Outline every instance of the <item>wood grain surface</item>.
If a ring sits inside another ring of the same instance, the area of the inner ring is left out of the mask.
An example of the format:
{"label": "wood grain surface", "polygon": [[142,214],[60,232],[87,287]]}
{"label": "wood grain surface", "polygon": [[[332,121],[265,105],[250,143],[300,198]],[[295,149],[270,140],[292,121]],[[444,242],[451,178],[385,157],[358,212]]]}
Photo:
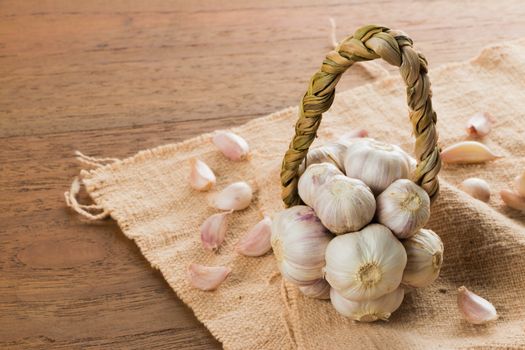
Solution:
{"label": "wood grain surface", "polygon": [[[329,16],[337,20],[339,38],[365,23],[375,23],[407,31],[428,58],[431,67],[472,57],[486,45],[525,36],[525,7],[521,0],[501,1],[402,1],[398,0],[360,1],[205,0],[201,1],[98,1],[14,1],[2,0],[0,7],[0,348],[111,348],[208,349],[221,347],[176,296],[158,272],[151,268],[132,241],[126,240],[113,220],[92,224],[84,222],[64,206],[63,193],[79,170],[72,153],[77,149],[94,156],[127,157],[144,148],[180,141],[207,131],[233,126],[297,103],[309,79],[329,49]],[[364,69],[355,68],[339,85],[346,88],[372,81]]]}

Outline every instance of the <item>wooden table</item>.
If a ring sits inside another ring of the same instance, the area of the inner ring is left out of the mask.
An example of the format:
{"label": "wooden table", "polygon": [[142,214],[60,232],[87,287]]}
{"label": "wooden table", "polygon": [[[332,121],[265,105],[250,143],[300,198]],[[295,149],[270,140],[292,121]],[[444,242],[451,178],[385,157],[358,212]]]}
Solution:
{"label": "wooden table", "polygon": [[[525,36],[525,7],[520,0],[504,1],[340,1],[229,0],[225,1],[80,1],[58,0],[53,2],[5,0],[0,3],[0,343],[0,348],[155,348],[206,349],[221,347],[175,295],[158,272],[151,268],[132,241],[126,239],[112,220],[88,225],[64,206],[63,193],[80,169],[72,155],[76,149],[94,156],[127,157],[142,149],[170,142],[177,142],[210,130],[233,126],[297,103],[311,74],[320,64],[329,47],[329,15],[337,19],[339,38],[365,23],[379,23],[408,32],[428,58],[431,67],[472,57],[487,44]],[[363,69],[354,69],[341,84],[343,88],[371,81]]]}

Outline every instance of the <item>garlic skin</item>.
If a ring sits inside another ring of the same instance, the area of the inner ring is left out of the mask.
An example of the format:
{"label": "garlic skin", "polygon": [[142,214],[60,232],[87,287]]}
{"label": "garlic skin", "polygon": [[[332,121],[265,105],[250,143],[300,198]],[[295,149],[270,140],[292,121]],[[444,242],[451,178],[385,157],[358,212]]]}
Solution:
{"label": "garlic skin", "polygon": [[525,197],[525,171],[524,173],[518,176],[514,179],[514,186],[516,191],[520,196]]}
{"label": "garlic skin", "polygon": [[354,301],[347,299],[333,288],[330,291],[330,298],[333,306],[340,314],[353,320],[363,322],[373,322],[378,320],[382,320],[386,321],[394,311],[398,309],[402,302],[404,297],[404,292],[403,288],[399,288],[376,299],[360,301]]}
{"label": "garlic skin", "polygon": [[325,227],[329,229],[332,233],[341,234],[359,230],[372,221],[376,208],[376,202],[373,194],[369,188],[360,180],[349,178],[343,175],[335,175],[326,182],[317,192],[313,207],[317,215]]}
{"label": "garlic skin", "polygon": [[476,141],[464,141],[452,145],[442,150],[441,154],[441,158],[443,162],[451,164],[456,163],[466,164],[477,163],[482,163],[488,161],[494,160],[502,157],[495,154],[485,145]]}
{"label": "garlic skin", "polygon": [[325,279],[320,279],[311,284],[303,286],[299,286],[299,290],[306,296],[311,298],[320,299],[330,299],[330,291],[331,287]]}
{"label": "garlic skin", "polygon": [[216,178],[212,170],[208,166],[207,164],[202,161],[195,158],[190,159],[190,168],[191,166],[190,175],[190,186],[196,190],[201,191],[206,191],[210,189],[216,182]]}
{"label": "garlic skin", "polygon": [[400,179],[395,181],[383,192],[377,198],[377,211],[376,213],[377,221],[387,227],[400,239],[407,238],[413,235],[428,222],[430,215],[430,199],[428,195],[422,188],[411,181],[406,179]]}
{"label": "garlic skin", "polygon": [[393,291],[399,286],[402,279],[403,271],[407,262],[407,257],[404,247],[388,228],[379,224],[370,224],[360,231],[335,237],[328,245],[326,252],[325,278],[333,288],[337,290],[343,297],[356,301],[375,299]]}
{"label": "garlic skin", "polygon": [[500,190],[500,195],[504,203],[509,207],[520,211],[525,213],[525,197],[521,197],[516,193],[509,190]]}
{"label": "garlic skin", "polygon": [[329,179],[336,175],[343,175],[343,173],[334,165],[330,163],[319,163],[310,165],[309,165],[305,172],[300,176],[298,183],[298,191],[299,195],[305,204],[313,208],[315,198],[316,198],[320,187]]}
{"label": "garlic skin", "polygon": [[200,229],[200,233],[201,241],[205,249],[214,250],[218,248],[224,240],[228,226],[227,217],[232,211],[214,214],[207,218],[201,226]]}
{"label": "garlic skin", "polygon": [[442,242],[438,235],[432,231],[427,229],[421,229],[413,236],[408,239],[401,241],[407,253],[407,263],[403,274],[402,283],[407,286],[417,288],[426,287],[436,280],[439,275],[443,260],[443,253],[444,247]]}
{"label": "garlic skin", "polygon": [[272,225],[271,245],[276,258],[278,267],[283,277],[289,281],[297,285],[309,285],[319,279],[323,278],[323,268],[325,264],[325,250],[332,237],[328,230],[323,226],[313,210],[309,207],[305,206],[295,206],[275,214]]}
{"label": "garlic skin", "polygon": [[187,272],[187,276],[190,283],[192,287],[205,291],[209,291],[217,289],[219,286],[226,278],[231,272],[230,268],[222,266],[207,266],[193,263],[188,266]]}
{"label": "garlic skin", "polygon": [[475,198],[484,202],[488,202],[490,199],[490,189],[489,185],[485,180],[478,178],[468,178],[461,183],[459,187],[465,192],[474,198]]}
{"label": "garlic skin", "polygon": [[355,142],[348,146],[345,156],[344,165],[345,172],[348,177],[359,179],[369,186],[375,195],[377,195],[385,190],[393,181],[403,178],[408,178],[410,171],[409,156],[402,149],[397,146],[380,142],[372,139],[364,139]]}
{"label": "garlic skin", "polygon": [[464,319],[470,323],[475,324],[483,324],[490,321],[496,320],[498,316],[496,309],[489,301],[468,290],[465,286],[461,286],[458,290],[457,301],[459,312]]}
{"label": "garlic skin", "polygon": [[236,247],[236,251],[241,254],[247,256],[257,257],[266,254],[271,248],[271,230],[272,220],[266,216],[260,221],[245,234],[239,241]]}
{"label": "garlic skin", "polygon": [[221,131],[216,133],[213,137],[212,141],[223,154],[225,156],[229,159],[235,161],[241,161],[247,158],[249,151],[249,146],[245,139],[238,135],[232,132],[228,131]]}
{"label": "garlic skin", "polygon": [[298,171],[301,176],[307,168],[314,164],[324,163],[328,163],[332,164],[337,167],[340,171],[344,172],[344,155],[346,151],[346,146],[340,143],[328,143],[328,144],[318,147],[313,148],[309,150],[305,159],[300,165]]}
{"label": "garlic skin", "polygon": [[488,113],[477,113],[469,118],[466,127],[467,135],[475,137],[483,137],[487,135],[491,130],[491,122]]}
{"label": "garlic skin", "polygon": [[250,205],[252,198],[253,194],[252,189],[246,182],[236,182],[231,184],[225,188],[221,191],[217,193],[212,194],[209,198],[210,205],[216,209],[225,210],[242,210],[246,208]]}

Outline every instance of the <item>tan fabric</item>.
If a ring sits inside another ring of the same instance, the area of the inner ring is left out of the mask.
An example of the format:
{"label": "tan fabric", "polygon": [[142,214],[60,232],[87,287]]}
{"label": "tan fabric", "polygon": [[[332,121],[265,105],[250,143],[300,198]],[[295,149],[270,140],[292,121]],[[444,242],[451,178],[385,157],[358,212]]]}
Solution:
{"label": "tan fabric", "polygon": [[[442,192],[432,210],[431,228],[441,236],[445,247],[444,264],[440,278],[431,286],[408,295],[390,321],[371,324],[355,324],[338,315],[327,301],[312,300],[301,296],[293,285],[284,284],[277,272],[272,253],[259,259],[235,255],[233,246],[241,235],[262,217],[262,211],[269,214],[281,209],[279,173],[281,160],[293,133],[297,110],[291,108],[251,122],[234,130],[247,139],[253,149],[250,161],[238,163],[227,161],[211,143],[209,134],[177,144],[140,152],[136,156],[88,171],[82,171],[81,176],[93,200],[117,221],[125,235],[134,240],[153,267],[158,268],[179,297],[192,308],[196,315],[219,341],[228,349],[370,349],[375,348],[404,349],[525,348],[525,215],[502,206],[498,191],[508,187],[514,176],[525,168],[525,40],[497,46],[483,51],[479,57],[467,63],[451,65],[431,71],[435,109],[437,113],[441,146],[465,139],[464,124],[468,116],[478,111],[488,111],[498,120],[486,143],[504,158],[485,165],[445,166],[441,173]],[[323,119],[317,144],[334,138],[352,128],[367,128],[373,137],[398,144],[410,151],[413,145],[402,83],[398,76],[338,94],[331,110]],[[244,211],[233,214],[226,240],[217,253],[206,252],[200,245],[199,226],[214,211],[206,205],[206,194],[193,191],[188,187],[189,157],[201,157],[216,173],[218,190],[233,181],[247,180],[256,188],[257,196],[252,206]],[[492,301],[501,315],[499,320],[487,326],[470,326],[460,319],[456,307],[456,288],[464,285]],[[190,288],[184,271],[190,262],[230,266],[234,271],[216,292],[203,292]],[[492,185],[492,197],[488,205],[472,199],[457,189],[458,183],[470,176],[484,177]]]}

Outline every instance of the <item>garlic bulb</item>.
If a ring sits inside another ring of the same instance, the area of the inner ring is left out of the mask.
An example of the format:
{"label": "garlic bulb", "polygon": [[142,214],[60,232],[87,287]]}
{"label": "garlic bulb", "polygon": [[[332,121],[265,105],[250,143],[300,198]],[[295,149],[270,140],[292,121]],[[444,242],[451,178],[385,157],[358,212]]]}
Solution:
{"label": "garlic bulb", "polygon": [[241,210],[246,208],[250,205],[252,198],[253,193],[251,187],[245,182],[236,182],[231,184],[225,188],[221,191],[213,194],[209,197],[210,205],[215,208],[223,210]]}
{"label": "garlic bulb", "polygon": [[349,178],[343,175],[335,175],[324,184],[317,192],[313,207],[323,225],[333,233],[340,234],[357,231],[369,223],[373,218],[376,208],[376,202],[373,194],[369,188],[360,180]]}
{"label": "garlic bulb", "polygon": [[332,236],[321,223],[311,208],[306,206],[294,206],[276,214],[272,223],[272,230],[271,243],[277,262],[280,271],[284,278],[298,285],[308,285],[317,280],[323,277],[323,268],[325,264],[325,250]]}
{"label": "garlic bulb", "polygon": [[263,255],[268,252],[271,248],[271,226],[272,222],[269,217],[265,217],[260,221],[245,234],[239,241],[236,247],[236,251],[241,254],[247,256],[259,256]]}
{"label": "garlic bulb", "polygon": [[319,189],[327,180],[336,175],[343,175],[343,173],[334,165],[330,163],[319,163],[317,164],[309,165],[305,172],[300,176],[298,183],[298,193],[304,203],[311,207],[313,207],[316,196]]}
{"label": "garlic bulb", "polygon": [[439,236],[432,231],[427,229],[421,229],[413,236],[408,239],[401,241],[407,253],[407,263],[403,274],[402,283],[408,286],[418,288],[428,286],[438,277],[443,259],[443,244]]}
{"label": "garlic bulb", "polygon": [[306,296],[311,298],[322,299],[330,299],[330,286],[326,280],[322,279],[317,279],[313,284],[303,286],[299,286],[300,291]]}
{"label": "garlic bulb", "polygon": [[204,221],[200,228],[201,240],[204,247],[209,250],[214,250],[218,248],[221,244],[224,241],[228,225],[227,221],[227,217],[232,211],[227,212],[219,213],[212,215]]}
{"label": "garlic bulb", "polygon": [[311,165],[321,163],[329,163],[335,165],[339,170],[344,171],[343,162],[344,154],[346,150],[346,146],[342,144],[338,143],[331,143],[318,147],[313,148],[309,150],[306,157],[303,161],[299,167],[299,176]]}
{"label": "garlic bulb", "polygon": [[488,202],[490,199],[490,188],[488,184],[485,180],[477,178],[468,178],[461,183],[459,187],[465,192],[474,198],[475,198],[484,202]]}
{"label": "garlic bulb", "polygon": [[404,297],[404,292],[403,288],[399,288],[376,299],[360,301],[354,301],[347,299],[333,288],[330,291],[330,297],[332,304],[337,311],[344,316],[348,317],[353,320],[363,322],[373,322],[379,320],[387,320],[394,311],[398,309],[402,302]]}
{"label": "garlic bulb", "polygon": [[190,183],[191,187],[199,191],[206,191],[210,189],[216,182],[216,178],[213,172],[206,163],[197,159],[193,158],[190,161],[191,170],[190,171]]}
{"label": "garlic bulb", "polygon": [[515,178],[514,182],[514,186],[516,191],[520,196],[525,197],[525,172]]}
{"label": "garlic bulb", "polygon": [[482,324],[491,321],[496,320],[498,316],[496,309],[489,301],[481,297],[470,291],[462,285],[458,290],[457,302],[460,313],[465,320],[473,324]]}
{"label": "garlic bulb", "polygon": [[348,177],[360,179],[371,188],[374,194],[378,194],[384,191],[393,181],[403,178],[408,178],[410,171],[409,157],[402,149],[397,146],[376,141],[372,139],[363,139],[349,145],[345,157],[344,164],[344,168]]}
{"label": "garlic bulb", "polygon": [[231,272],[230,268],[222,266],[206,266],[193,263],[189,265],[187,272],[187,276],[189,280],[192,287],[202,290],[206,291],[215,290],[226,278]]}
{"label": "garlic bulb", "polygon": [[464,164],[475,163],[480,163],[496,159],[502,157],[495,154],[485,145],[479,142],[473,141],[464,141],[452,145],[442,150],[441,155],[442,161],[446,163],[460,163]]}
{"label": "garlic bulb", "polygon": [[222,131],[216,133],[213,137],[212,141],[227,158],[234,161],[241,161],[247,158],[249,151],[249,146],[247,142],[240,136],[232,132],[226,131]]}
{"label": "garlic bulb", "polygon": [[356,301],[362,301],[368,299],[375,299],[395,290],[400,284],[407,260],[407,256],[404,247],[388,228],[379,224],[370,224],[359,232],[337,236],[328,245],[326,252],[325,278],[330,284],[335,289],[345,298]]}
{"label": "garlic bulb", "polygon": [[387,227],[399,238],[408,238],[414,234],[427,223],[430,217],[430,199],[428,195],[422,188],[411,181],[406,179],[400,179],[395,181],[383,192],[377,198],[377,221]]}
{"label": "garlic bulb", "polygon": [[482,137],[487,135],[491,130],[491,122],[488,113],[477,113],[469,118],[466,128],[467,134],[471,136],[478,137]]}

